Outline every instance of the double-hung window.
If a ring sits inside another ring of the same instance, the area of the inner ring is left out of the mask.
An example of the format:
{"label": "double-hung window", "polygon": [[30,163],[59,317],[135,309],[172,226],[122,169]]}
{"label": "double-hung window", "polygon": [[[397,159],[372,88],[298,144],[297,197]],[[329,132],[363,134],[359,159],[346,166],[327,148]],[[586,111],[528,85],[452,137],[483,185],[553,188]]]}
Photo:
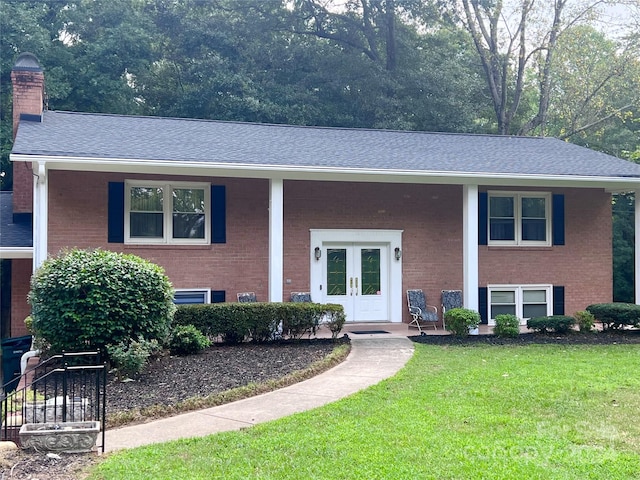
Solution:
{"label": "double-hung window", "polygon": [[534,317],[551,315],[553,310],[552,295],[552,285],[492,285],[488,286],[490,314],[489,324],[493,325],[495,321],[495,317],[500,314],[512,314],[523,320],[523,324],[528,319]]}
{"label": "double-hung window", "polygon": [[488,219],[489,245],[542,246],[551,245],[551,194],[538,192],[489,192],[489,200]]}
{"label": "double-hung window", "polygon": [[143,181],[130,181],[126,183],[125,196],[126,219],[125,224],[125,243],[152,244],[207,244],[210,240],[210,215],[211,209],[210,188],[209,184],[195,183],[183,183],[179,184]]}

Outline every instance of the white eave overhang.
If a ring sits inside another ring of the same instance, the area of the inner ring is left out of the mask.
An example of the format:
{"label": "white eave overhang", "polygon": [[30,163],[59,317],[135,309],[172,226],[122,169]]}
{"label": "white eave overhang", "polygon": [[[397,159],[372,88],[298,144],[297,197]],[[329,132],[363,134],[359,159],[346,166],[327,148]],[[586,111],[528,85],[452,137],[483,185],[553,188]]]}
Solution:
{"label": "white eave overhang", "polygon": [[14,162],[32,162],[45,163],[48,170],[56,170],[137,174],[253,178],[318,181],[432,184],[467,185],[544,187],[601,188],[614,192],[633,191],[640,188],[640,177],[619,177],[563,175],[547,175],[471,172],[432,171],[385,169],[338,168],[334,167],[228,163],[216,162],[191,162],[187,161],[103,158],[60,156],[30,155],[12,153],[9,158]]}
{"label": "white eave overhang", "polygon": [[29,259],[33,258],[33,247],[0,247],[0,259]]}

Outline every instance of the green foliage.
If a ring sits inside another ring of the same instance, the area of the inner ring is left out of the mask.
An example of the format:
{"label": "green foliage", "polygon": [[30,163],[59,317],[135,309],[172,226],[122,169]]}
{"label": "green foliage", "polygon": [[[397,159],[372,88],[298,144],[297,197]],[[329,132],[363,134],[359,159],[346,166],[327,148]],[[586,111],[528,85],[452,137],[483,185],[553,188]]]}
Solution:
{"label": "green foliage", "polygon": [[613,198],[612,210],[613,215],[613,298],[615,302],[633,303],[634,299],[634,274],[635,236],[634,221],[635,203],[634,194],[615,194]]}
{"label": "green foliage", "polygon": [[575,323],[575,319],[571,316],[559,315],[553,315],[551,316],[543,316],[531,318],[527,320],[527,328],[535,331],[544,332],[552,331],[558,333],[567,333],[572,328]]}
{"label": "green foliage", "polygon": [[33,325],[33,319],[30,315],[26,317],[25,317],[24,321],[27,332],[32,335],[34,334]]}
{"label": "green foliage", "polygon": [[[464,28],[449,21],[459,15],[423,1],[373,2],[365,10],[356,2],[344,2],[343,9],[325,8],[315,1],[291,2],[184,1],[156,2],[113,0],[108,2],[23,0],[4,2],[0,23],[1,126],[2,189],[11,187],[11,84],[9,74],[19,52],[34,52],[45,71],[49,108],[59,110],[152,115],[311,125],[459,132],[495,132],[496,112],[472,38]],[[590,124],[588,139],[576,134],[569,139],[598,146],[612,154],[636,150],[628,145],[634,137],[633,107],[613,114],[620,105],[637,105],[637,61],[626,61],[629,50],[583,29],[569,29],[554,50],[553,82],[563,87],[553,90],[549,110],[549,131],[563,134]],[[511,85],[503,100],[521,99],[512,108],[503,104],[502,113],[515,112],[512,131],[533,117],[541,103],[533,82],[516,82],[510,75],[503,85]],[[525,79],[536,75],[535,63],[526,64]],[[612,123],[616,126],[615,135],[609,134]]]}
{"label": "green foliage", "polygon": [[587,332],[587,333],[592,331],[595,324],[595,318],[593,314],[588,311],[584,310],[583,311],[579,311],[574,314],[575,322],[578,326],[580,332]]}
{"label": "green foliage", "polygon": [[594,316],[596,320],[602,323],[605,328],[612,328],[617,329],[626,326],[640,326],[640,305],[628,303],[604,303],[590,305],[585,309]]}
{"label": "green foliage", "polygon": [[519,326],[520,322],[518,317],[512,314],[498,314],[495,319],[494,334],[499,337],[509,337],[513,338],[518,336],[520,332]]}
{"label": "green foliage", "polygon": [[169,344],[169,347],[172,354],[181,355],[185,355],[198,353],[211,346],[211,341],[204,335],[193,325],[177,325],[172,332]]}
{"label": "green foliage", "polygon": [[162,268],[138,257],[98,249],[89,251],[81,250],[72,250],[46,260],[31,279],[31,289],[28,298],[32,308],[33,328],[35,335],[47,344],[53,354],[63,351],[104,350],[107,345],[127,344],[132,339],[143,338],[150,341],[155,340],[162,344],[166,341],[172,316],[175,309],[173,302],[173,289]]}
{"label": "green foliage", "polygon": [[344,325],[345,318],[342,306],[331,304],[301,303],[294,302],[246,303],[227,303],[200,305],[182,305],[177,310],[173,320],[176,325],[192,325],[210,338],[220,337],[224,343],[238,343],[248,340],[259,342],[270,340],[281,336],[291,338],[301,338],[304,334],[313,335],[320,325],[326,323],[335,338]]}
{"label": "green foliage", "polygon": [[[406,129],[436,131],[478,131],[491,113],[491,106],[479,100],[486,89],[468,35],[460,29],[424,29],[415,21],[423,14],[416,13],[409,22],[408,7],[397,5],[390,9],[394,27],[388,26],[383,3],[365,13],[347,3],[350,18],[328,8],[312,16],[303,3],[215,1],[146,2],[129,0],[58,2],[33,0],[5,1],[0,19],[1,87],[2,189],[11,187],[11,165],[9,158],[12,134],[10,71],[19,53],[29,51],[37,56],[45,72],[49,107],[56,110],[155,115],[225,120],[332,126]],[[319,31],[333,32],[330,39]]]}
{"label": "green foliage", "polygon": [[118,377],[121,379],[135,375],[141,372],[146,365],[149,357],[159,352],[160,348],[158,341],[154,339],[150,341],[145,340],[142,336],[136,340],[132,339],[122,341],[114,345],[107,345],[106,349],[112,364],[117,369]]}
{"label": "green foliage", "polygon": [[445,312],[445,321],[446,327],[454,336],[466,336],[469,334],[469,330],[477,327],[480,322],[480,317],[479,313],[473,310],[464,308],[453,308]]}

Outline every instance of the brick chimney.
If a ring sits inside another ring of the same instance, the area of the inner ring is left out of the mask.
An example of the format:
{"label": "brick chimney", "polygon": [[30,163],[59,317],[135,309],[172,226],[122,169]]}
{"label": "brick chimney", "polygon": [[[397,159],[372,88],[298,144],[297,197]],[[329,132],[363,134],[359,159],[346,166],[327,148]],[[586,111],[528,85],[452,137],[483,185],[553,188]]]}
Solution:
{"label": "brick chimney", "polygon": [[[20,121],[34,121],[41,122],[44,104],[44,73],[35,55],[27,52],[20,54],[11,72],[11,77],[13,88],[13,138],[15,139]],[[33,206],[33,179],[31,166],[26,163],[21,162],[13,164],[13,214],[32,212]]]}

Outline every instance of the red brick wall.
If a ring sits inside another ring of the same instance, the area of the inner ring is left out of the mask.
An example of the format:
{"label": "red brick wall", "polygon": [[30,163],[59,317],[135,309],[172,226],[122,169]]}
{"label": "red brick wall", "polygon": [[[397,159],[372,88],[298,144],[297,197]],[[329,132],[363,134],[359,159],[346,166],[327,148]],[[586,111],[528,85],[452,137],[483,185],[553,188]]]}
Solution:
{"label": "red brick wall", "polygon": [[29,213],[33,211],[33,174],[31,164],[24,162],[13,162],[13,213]]}
{"label": "red brick wall", "polygon": [[[237,292],[255,291],[259,300],[266,300],[268,296],[268,205],[269,188],[267,180],[247,180],[180,177],[180,181],[203,181],[218,185],[226,185],[227,205],[227,243],[202,246],[141,246],[107,243],[107,221],[108,181],[125,181],[125,176],[116,174],[78,173],[51,171],[49,195],[49,254],[55,254],[65,247],[89,248],[97,247],[134,254],[161,265],[176,288],[203,288],[227,291],[227,300],[235,300]],[[143,178],[161,181],[161,177],[144,177],[128,175],[126,179]]]}
{"label": "red brick wall", "polygon": [[[309,291],[309,229],[385,229],[404,230],[402,240],[403,283],[402,291],[411,288],[423,288],[430,304],[439,305],[441,289],[462,289],[462,188],[458,186],[419,185],[285,181],[285,254],[284,277],[292,280],[291,285],[285,285],[284,297],[288,298],[291,291]],[[408,322],[411,318],[403,308],[403,321]]]}
{"label": "red brick wall", "polygon": [[[309,291],[309,230],[326,228],[383,229],[403,229],[403,288],[424,288],[433,304],[439,304],[440,289],[461,288],[462,278],[461,230],[462,224],[460,187],[287,181],[284,189],[285,207],[284,278],[292,281],[284,285],[284,299],[288,299],[291,291]],[[264,180],[205,179],[213,184],[227,185],[227,243],[208,246],[129,246],[107,243],[107,185],[109,181],[124,181],[123,175],[51,171],[49,197],[49,250],[52,255],[67,247],[89,248],[99,247],[132,253],[162,265],[176,288],[205,288],[226,290],[228,300],[235,300],[235,293],[242,291],[255,291],[259,299],[268,299],[268,182]],[[203,178],[180,178],[181,181],[203,181]],[[458,214],[448,214],[449,208]]]}
{"label": "red brick wall", "polygon": [[12,287],[11,310],[11,328],[10,337],[16,337],[29,334],[25,327],[24,320],[30,313],[30,307],[27,301],[27,297],[30,287],[30,280],[32,272],[32,263],[31,259],[13,259],[11,267],[11,283]]}
{"label": "red brick wall", "polygon": [[562,192],[565,196],[565,245],[541,248],[480,247],[480,285],[495,284],[531,284],[535,283],[560,285],[565,287],[565,314],[570,315],[592,303],[611,302],[613,297],[612,272],[612,225],[611,196],[602,190],[594,189],[574,189]]}
{"label": "red brick wall", "polygon": [[[403,229],[403,291],[410,288],[424,288],[430,304],[439,305],[441,289],[462,289],[462,187],[454,186],[286,181],[284,185],[284,224],[286,232],[284,242],[284,300],[288,299],[291,291],[309,291],[310,229]],[[235,300],[236,292],[255,291],[260,301],[268,299],[268,180],[254,180],[180,177],[181,181],[203,181],[227,186],[227,243],[193,247],[177,246],[129,246],[107,243],[107,185],[109,181],[124,181],[124,175],[51,171],[50,176],[50,214],[49,243],[50,253],[55,253],[64,247],[99,247],[133,253],[162,265],[176,288],[207,288],[227,291],[227,300]],[[480,286],[492,283],[547,283],[566,286],[566,312],[571,313],[591,303],[612,300],[611,220],[610,196],[599,190],[571,190],[566,195],[566,245],[539,249],[480,247]],[[408,314],[403,310],[404,321],[409,321]],[[158,180],[162,177],[144,177]]]}
{"label": "red brick wall", "polygon": [[[15,138],[19,123],[19,118],[22,113],[28,114],[41,115],[43,110],[44,88],[44,76],[42,71],[14,71],[11,74],[13,89],[13,137]],[[13,197],[14,213],[32,212],[32,201],[33,179],[31,166],[22,162],[13,164]]]}

